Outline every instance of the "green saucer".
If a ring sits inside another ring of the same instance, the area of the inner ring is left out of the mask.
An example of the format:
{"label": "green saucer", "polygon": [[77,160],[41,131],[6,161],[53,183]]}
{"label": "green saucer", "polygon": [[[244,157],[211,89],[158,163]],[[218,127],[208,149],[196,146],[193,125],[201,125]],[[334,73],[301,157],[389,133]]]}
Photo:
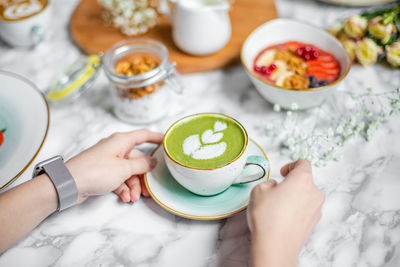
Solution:
{"label": "green saucer", "polygon": [[[152,156],[156,157],[158,161],[157,167],[145,175],[145,182],[148,190],[153,199],[161,206],[172,213],[186,218],[202,220],[222,219],[233,215],[245,209],[248,204],[251,190],[256,185],[269,179],[270,171],[270,167],[268,168],[267,175],[262,179],[251,183],[239,185],[234,185],[230,187],[225,191],[215,196],[201,196],[194,194],[187,190],[178,183],[169,172],[164,160],[163,147],[159,146],[152,152]],[[260,146],[254,141],[249,138],[248,151],[248,155],[258,155],[263,156],[268,160],[267,156]]]}

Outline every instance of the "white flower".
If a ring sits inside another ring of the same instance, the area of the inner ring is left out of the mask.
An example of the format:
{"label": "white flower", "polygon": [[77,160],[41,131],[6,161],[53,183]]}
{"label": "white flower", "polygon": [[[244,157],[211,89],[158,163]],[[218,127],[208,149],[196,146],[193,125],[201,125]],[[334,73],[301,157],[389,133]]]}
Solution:
{"label": "white flower", "polygon": [[98,0],[101,5],[105,8],[108,14],[102,17],[113,24],[113,25],[121,30],[121,32],[127,35],[136,35],[147,32],[150,28],[154,27],[157,23],[157,19],[158,15],[156,10],[157,6],[156,1],[138,0]]}
{"label": "white flower", "polygon": [[368,22],[366,18],[356,15],[352,15],[354,16],[349,17],[345,23],[344,28],[345,33],[350,37],[355,38],[360,38],[365,36],[366,31]]}
{"label": "white flower", "polygon": [[374,17],[376,18],[371,19],[368,25],[368,29],[371,34],[378,39],[380,39],[383,44],[384,44],[388,43],[391,39],[391,34],[396,28],[394,24],[392,23],[384,24],[384,21],[381,16]]}
{"label": "white flower", "polygon": [[[387,61],[394,67],[400,67],[400,41],[398,41],[390,45],[386,46],[385,48]],[[399,88],[398,90],[400,90]]]}
{"label": "white flower", "polygon": [[381,49],[372,39],[364,38],[364,39],[358,42],[356,46],[355,53],[357,59],[359,63],[363,66],[368,66],[374,64],[377,60],[378,56],[381,51]]}
{"label": "white flower", "polygon": [[340,21],[336,23],[329,27],[327,31],[331,34],[336,37],[342,32],[344,27],[344,22],[342,21]]}
{"label": "white flower", "polygon": [[292,111],[293,110],[297,110],[299,107],[297,103],[292,103],[291,106]]}

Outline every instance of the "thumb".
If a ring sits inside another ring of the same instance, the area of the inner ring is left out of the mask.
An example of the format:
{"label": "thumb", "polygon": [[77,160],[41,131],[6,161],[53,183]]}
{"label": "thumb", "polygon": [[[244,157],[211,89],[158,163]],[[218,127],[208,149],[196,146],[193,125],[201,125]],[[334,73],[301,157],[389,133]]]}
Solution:
{"label": "thumb", "polygon": [[137,175],[145,173],[151,170],[155,167],[157,163],[157,159],[153,157],[149,156],[142,156],[131,159],[123,159],[126,167],[125,169],[127,170],[126,177],[129,177],[133,175]]}

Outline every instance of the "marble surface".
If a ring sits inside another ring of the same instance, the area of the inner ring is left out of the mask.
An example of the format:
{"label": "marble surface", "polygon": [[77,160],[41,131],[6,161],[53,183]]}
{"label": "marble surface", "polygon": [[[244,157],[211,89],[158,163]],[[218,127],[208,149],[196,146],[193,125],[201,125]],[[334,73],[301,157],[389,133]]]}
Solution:
{"label": "marble surface", "polygon": [[[0,256],[0,266],[225,266],[236,267],[248,265],[250,240],[244,212],[225,220],[211,221],[196,221],[181,218],[171,214],[160,207],[151,199],[142,199],[134,204],[121,204],[113,193],[89,199],[83,204],[49,217],[17,244]],[[388,124],[378,132],[370,142],[359,139],[352,140],[343,150],[343,160],[323,168],[314,168],[315,183],[327,194],[322,218],[299,257],[299,266],[366,267],[400,267],[400,140],[400,122],[398,117],[390,120]],[[238,65],[227,69],[198,74],[184,75],[183,80],[186,89],[183,95],[177,97],[177,102],[169,116],[160,122],[146,126],[152,130],[163,131],[176,119],[191,113],[211,111],[225,113],[239,119],[248,130],[249,135],[260,143],[267,153],[272,163],[271,177],[279,179],[279,168],[290,159],[280,153],[279,147],[262,134],[258,126],[273,114],[272,106],[262,99],[251,84],[242,67]],[[60,154],[68,158],[115,131],[126,131],[139,128],[119,121],[110,113],[111,105],[106,77],[101,74],[94,87],[86,96],[68,107],[51,109],[51,119],[48,137],[35,162]],[[0,42],[0,68],[21,74],[33,81],[44,91],[53,76],[81,54],[69,38],[67,26],[70,15],[78,1],[59,1],[52,1],[52,22],[47,41],[33,50],[13,49]],[[305,0],[276,0],[280,16],[294,18],[325,27],[335,21],[359,10],[327,5]],[[355,66],[342,86],[342,90],[371,87],[377,90],[392,90],[400,85],[399,71],[378,66],[365,69]],[[12,186],[28,180],[32,170],[31,166]],[[142,147],[148,153],[152,147]]]}

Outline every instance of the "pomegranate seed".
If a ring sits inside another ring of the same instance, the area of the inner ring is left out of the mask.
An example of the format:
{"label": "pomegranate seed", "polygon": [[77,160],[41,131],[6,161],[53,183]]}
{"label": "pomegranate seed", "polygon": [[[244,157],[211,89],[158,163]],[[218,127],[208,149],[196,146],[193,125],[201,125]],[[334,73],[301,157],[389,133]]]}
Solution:
{"label": "pomegranate seed", "polygon": [[259,72],[261,71],[261,67],[256,65],[254,67],[254,71]]}
{"label": "pomegranate seed", "polygon": [[303,47],[301,47],[295,50],[297,51],[295,52],[297,56],[302,57],[304,53],[304,51]]}
{"label": "pomegranate seed", "polygon": [[278,67],[274,64],[272,64],[268,67],[272,70],[270,71],[273,71]]}
{"label": "pomegranate seed", "polygon": [[304,56],[304,60],[309,61],[311,59],[311,55],[309,54],[305,54]]}
{"label": "pomegranate seed", "polygon": [[266,74],[267,68],[266,66],[262,66],[260,71],[262,72],[260,73]]}
{"label": "pomegranate seed", "polygon": [[269,76],[271,73],[272,72],[270,68],[268,68],[265,73],[265,75]]}
{"label": "pomegranate seed", "polygon": [[320,56],[319,55],[318,51],[314,51],[312,54],[312,58],[315,59],[316,59]]}
{"label": "pomegranate seed", "polygon": [[305,46],[305,50],[306,52],[310,52],[314,49],[313,48],[309,46]]}

